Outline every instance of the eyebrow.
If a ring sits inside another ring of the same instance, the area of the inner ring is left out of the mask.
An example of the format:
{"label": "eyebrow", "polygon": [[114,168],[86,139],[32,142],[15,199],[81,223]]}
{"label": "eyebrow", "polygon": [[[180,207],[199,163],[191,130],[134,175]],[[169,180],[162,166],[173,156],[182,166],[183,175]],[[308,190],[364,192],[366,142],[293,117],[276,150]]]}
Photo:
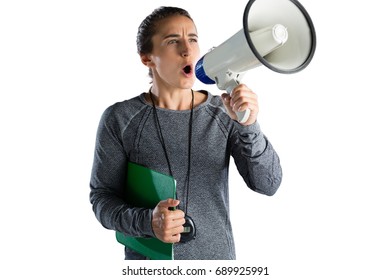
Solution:
{"label": "eyebrow", "polygon": [[[176,34],[170,34],[168,35],[164,37],[163,36],[163,40],[170,38],[177,38],[181,36],[182,35]],[[194,33],[191,33],[187,35],[190,37],[194,37],[198,38],[198,35]]]}

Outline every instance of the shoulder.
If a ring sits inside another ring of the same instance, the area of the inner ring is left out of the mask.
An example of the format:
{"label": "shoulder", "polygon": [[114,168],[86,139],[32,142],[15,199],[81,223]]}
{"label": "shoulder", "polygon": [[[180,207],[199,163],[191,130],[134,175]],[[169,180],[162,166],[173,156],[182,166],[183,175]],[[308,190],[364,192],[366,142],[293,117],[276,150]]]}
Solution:
{"label": "shoulder", "polygon": [[[219,108],[224,109],[224,106],[220,96],[219,95],[215,95],[206,90],[198,90],[196,91],[195,100],[195,104],[198,105]],[[197,101],[198,99],[198,103]]]}
{"label": "shoulder", "polygon": [[204,91],[208,96],[206,103],[206,106],[209,113],[213,115],[213,116],[225,121],[229,121],[231,119],[230,118],[227,113],[226,109],[222,101],[222,99],[220,95],[211,94],[210,92]]}
{"label": "shoulder", "polygon": [[110,123],[114,122],[122,125],[126,123],[139,113],[143,111],[147,106],[143,100],[142,94],[129,99],[117,102],[107,107],[104,111],[101,118],[102,122]]}
{"label": "shoulder", "polygon": [[234,122],[229,116],[223,103],[220,95],[211,94],[210,92],[206,91],[199,91],[207,95],[207,101],[202,104],[204,108],[203,115],[204,119],[204,123],[211,122],[218,125],[217,126],[222,131],[225,136],[229,135],[231,131],[234,126]]}

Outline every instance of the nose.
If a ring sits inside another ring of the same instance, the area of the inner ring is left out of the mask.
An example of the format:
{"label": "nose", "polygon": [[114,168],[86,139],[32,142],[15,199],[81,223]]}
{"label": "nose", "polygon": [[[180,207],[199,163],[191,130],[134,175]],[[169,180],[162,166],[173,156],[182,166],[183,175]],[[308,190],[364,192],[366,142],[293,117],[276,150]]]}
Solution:
{"label": "nose", "polygon": [[190,54],[190,50],[187,48],[183,50],[181,54],[183,57],[188,57]]}
{"label": "nose", "polygon": [[183,57],[187,57],[190,56],[191,52],[192,52],[190,43],[189,42],[185,42],[183,45],[182,52],[181,50],[181,54]]}

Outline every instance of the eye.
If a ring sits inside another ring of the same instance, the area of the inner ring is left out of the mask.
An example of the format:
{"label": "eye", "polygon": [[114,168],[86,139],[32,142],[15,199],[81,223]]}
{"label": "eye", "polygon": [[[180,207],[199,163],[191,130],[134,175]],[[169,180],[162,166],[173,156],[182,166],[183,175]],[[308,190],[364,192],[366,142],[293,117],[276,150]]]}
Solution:
{"label": "eye", "polygon": [[192,43],[196,43],[199,41],[195,38],[191,38],[189,41]]}
{"label": "eye", "polygon": [[174,40],[169,40],[168,43],[168,45],[173,44],[179,43],[178,42],[178,40],[176,39],[172,39]]}

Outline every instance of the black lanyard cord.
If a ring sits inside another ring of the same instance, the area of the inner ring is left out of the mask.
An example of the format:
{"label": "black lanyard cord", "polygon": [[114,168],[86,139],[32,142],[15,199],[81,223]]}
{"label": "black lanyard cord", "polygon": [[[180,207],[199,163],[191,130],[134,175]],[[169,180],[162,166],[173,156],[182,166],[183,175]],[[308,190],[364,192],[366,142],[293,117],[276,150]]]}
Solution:
{"label": "black lanyard cord", "polygon": [[[192,89],[191,90],[192,97],[191,106],[191,111],[189,121],[189,133],[188,138],[189,136],[188,145],[188,157],[187,172],[184,189],[186,198],[185,209],[185,214],[187,215],[188,204],[189,200],[190,179],[191,165],[191,158],[192,136],[193,113],[194,105],[194,93]],[[161,125],[158,117],[157,110],[155,105],[153,93],[151,91],[151,87],[149,90],[150,97],[153,105],[153,109],[158,132],[159,136],[164,152],[168,166],[170,176],[174,177],[172,171],[171,163],[170,163],[167,150],[162,132]]]}

